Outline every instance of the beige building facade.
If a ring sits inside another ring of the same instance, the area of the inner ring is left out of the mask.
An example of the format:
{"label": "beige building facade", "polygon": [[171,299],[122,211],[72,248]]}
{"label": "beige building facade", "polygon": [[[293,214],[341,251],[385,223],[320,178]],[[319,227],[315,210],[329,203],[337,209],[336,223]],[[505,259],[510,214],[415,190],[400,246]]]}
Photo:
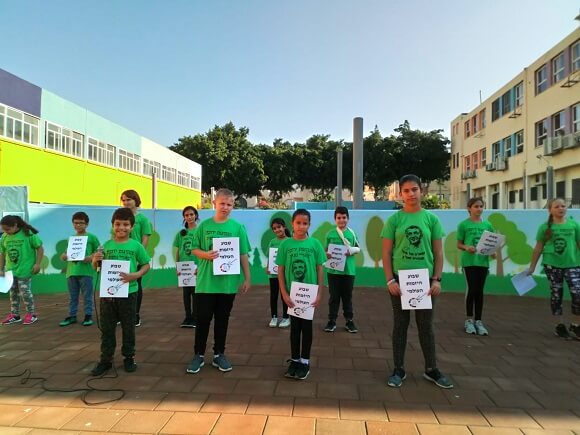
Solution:
{"label": "beige building facade", "polygon": [[470,112],[460,114],[451,123],[451,208],[464,208],[469,197],[480,196],[484,198],[489,209],[520,209],[543,208],[550,197],[563,197],[570,207],[580,208],[580,27],[570,34]]}

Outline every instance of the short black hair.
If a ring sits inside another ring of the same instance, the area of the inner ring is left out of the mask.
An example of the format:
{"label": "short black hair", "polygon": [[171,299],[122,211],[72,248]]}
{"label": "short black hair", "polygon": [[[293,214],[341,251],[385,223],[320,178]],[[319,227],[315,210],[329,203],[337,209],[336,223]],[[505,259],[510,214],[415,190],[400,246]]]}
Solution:
{"label": "short black hair", "polygon": [[111,223],[113,224],[115,220],[126,220],[130,221],[132,227],[135,223],[135,217],[132,212],[131,209],[127,208],[119,208],[114,211],[114,212],[112,216]]}
{"label": "short black hair", "polygon": [[405,183],[410,182],[416,183],[420,188],[421,186],[421,181],[419,177],[417,175],[413,174],[408,174],[403,176],[402,176],[399,181],[399,189],[402,189],[402,187]]}
{"label": "short black hair", "polygon": [[337,206],[334,213],[334,218],[336,218],[337,214],[343,214],[347,216],[349,219],[349,212],[347,208],[348,207],[341,206]]}
{"label": "short black hair", "polygon": [[80,211],[73,214],[72,219],[73,223],[76,220],[81,220],[85,222],[87,224],[89,224],[89,216],[84,212]]}

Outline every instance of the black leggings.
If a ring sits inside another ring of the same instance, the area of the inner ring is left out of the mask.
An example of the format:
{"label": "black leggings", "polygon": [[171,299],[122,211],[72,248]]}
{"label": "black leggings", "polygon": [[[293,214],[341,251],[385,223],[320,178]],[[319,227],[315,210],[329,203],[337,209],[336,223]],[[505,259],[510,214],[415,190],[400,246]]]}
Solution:
{"label": "black leggings", "polygon": [[310,359],[310,355],[313,336],[313,321],[291,316],[291,328],[290,332],[291,352],[291,357],[293,360],[297,360],[301,358]]}
{"label": "black leggings", "polygon": [[475,313],[474,320],[481,320],[484,300],[484,285],[489,271],[488,267],[474,266],[463,267],[467,283],[467,290],[465,299],[466,307],[466,313],[467,317],[472,317],[474,314],[474,306],[475,308]]}
{"label": "black leggings", "polygon": [[214,345],[213,349],[216,356],[225,352],[225,347],[230,314],[232,309],[234,300],[236,295],[220,293],[213,294],[209,293],[196,293],[196,304],[197,320],[194,350],[196,354],[205,355],[206,346],[211,322],[215,316],[214,325]]}
{"label": "black leggings", "polygon": [[195,287],[183,287],[183,300],[186,320],[187,319],[195,321],[196,319],[196,308]]}
{"label": "black leggings", "polygon": [[278,301],[278,297],[280,297],[282,304],[282,312],[283,318],[288,318],[289,316],[287,313],[287,306],[282,297],[280,291],[279,286],[279,282],[278,278],[269,278],[270,284],[270,299],[271,317],[277,317]]}

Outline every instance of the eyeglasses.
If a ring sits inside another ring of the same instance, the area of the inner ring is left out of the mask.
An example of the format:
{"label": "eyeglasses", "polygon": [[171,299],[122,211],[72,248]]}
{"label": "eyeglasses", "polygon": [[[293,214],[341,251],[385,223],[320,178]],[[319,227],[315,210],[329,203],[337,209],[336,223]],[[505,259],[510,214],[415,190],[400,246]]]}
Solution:
{"label": "eyeglasses", "polygon": [[87,225],[87,223],[83,221],[73,221],[73,225],[76,226]]}

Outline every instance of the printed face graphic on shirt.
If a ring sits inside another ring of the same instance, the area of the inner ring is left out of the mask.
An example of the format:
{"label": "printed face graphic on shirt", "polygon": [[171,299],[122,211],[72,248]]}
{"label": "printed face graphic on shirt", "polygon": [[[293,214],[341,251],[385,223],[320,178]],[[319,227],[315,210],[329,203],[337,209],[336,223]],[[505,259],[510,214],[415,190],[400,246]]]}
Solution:
{"label": "printed face graphic on shirt", "polygon": [[567,245],[567,243],[565,239],[561,238],[557,238],[553,241],[554,247],[554,252],[559,255],[562,255],[566,249]]}
{"label": "printed face graphic on shirt", "polygon": [[402,253],[404,259],[411,260],[425,260],[425,252],[421,244],[422,239],[423,235],[422,230],[417,226],[413,225],[408,227],[405,231],[405,236],[408,242],[408,244],[403,248]]}
{"label": "printed face graphic on shirt", "polygon": [[15,249],[9,249],[8,252],[8,256],[10,260],[13,264],[17,264],[19,260],[19,251]]}
{"label": "printed face graphic on shirt", "polygon": [[409,226],[405,231],[405,235],[410,244],[416,247],[420,246],[421,240],[423,235],[421,230],[419,227],[412,225],[414,226]]}
{"label": "printed face graphic on shirt", "polygon": [[183,241],[182,249],[184,250],[184,251],[189,253],[191,251],[192,247],[192,241],[188,238]]}
{"label": "printed face graphic on shirt", "polygon": [[297,259],[299,260],[295,260],[292,264],[292,272],[294,280],[298,282],[303,282],[304,279],[306,274],[307,266],[306,268],[306,263],[302,260]]}

